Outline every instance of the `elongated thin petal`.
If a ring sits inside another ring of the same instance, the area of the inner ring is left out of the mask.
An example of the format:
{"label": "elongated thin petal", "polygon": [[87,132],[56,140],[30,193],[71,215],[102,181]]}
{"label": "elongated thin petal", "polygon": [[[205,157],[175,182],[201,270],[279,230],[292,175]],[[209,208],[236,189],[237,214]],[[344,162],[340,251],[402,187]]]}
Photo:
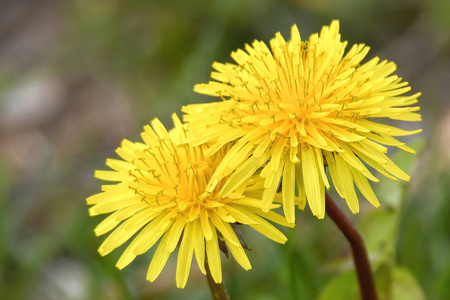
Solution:
{"label": "elongated thin petal", "polygon": [[206,274],[205,263],[205,240],[202,234],[202,230],[201,225],[199,220],[196,220],[193,224],[193,231],[194,247],[196,259],[198,264],[199,268],[203,274]]}
{"label": "elongated thin petal", "polygon": [[224,197],[233,191],[244,181],[251,175],[260,167],[265,163],[269,156],[269,153],[266,153],[258,157],[253,157],[249,159],[237,169],[235,173],[227,180],[221,191],[221,193]]}
{"label": "elongated thin petal", "polygon": [[344,198],[345,198],[350,209],[354,213],[359,212],[359,204],[354,187],[353,182],[353,178],[350,170],[351,166],[339,155],[336,155],[336,165],[339,177],[342,183]]}
{"label": "elongated thin petal", "polygon": [[257,224],[251,224],[250,226],[257,231],[263,234],[269,238],[279,243],[280,243],[284,244],[287,240],[286,236],[272,225],[270,223],[259,217],[259,223]]}
{"label": "elongated thin petal", "polygon": [[180,247],[179,252],[177,264],[176,281],[178,288],[184,288],[188,279],[189,273],[191,266],[194,249],[194,232],[193,228],[194,224],[189,222],[186,226],[183,237]]}
{"label": "elongated thin petal", "polygon": [[288,158],[285,162],[283,174],[282,191],[283,203],[284,213],[288,222],[293,224],[295,221],[295,165]]}
{"label": "elongated thin petal", "polygon": [[207,262],[208,262],[211,273],[212,276],[215,282],[218,283],[222,282],[222,269],[221,267],[219,247],[217,239],[217,235],[215,230],[216,229],[212,230],[212,237],[210,240],[206,240],[206,248]]}
{"label": "elongated thin petal", "polygon": [[166,234],[168,237],[168,239],[166,243],[166,251],[169,252],[173,252],[180,240],[181,234],[186,224],[186,220],[184,216],[178,216],[176,220]]}
{"label": "elongated thin petal", "polygon": [[165,235],[161,241],[153,257],[148,270],[147,275],[147,280],[151,282],[152,282],[158,277],[165,265],[171,253],[166,250],[167,249],[167,245],[168,235]]}
{"label": "elongated thin petal", "polygon": [[298,195],[299,200],[298,205],[297,203],[299,209],[303,210],[306,205],[307,199],[304,185],[303,174],[302,164],[300,163],[299,163],[295,165],[296,179],[296,184]]}
{"label": "elongated thin petal", "polygon": [[319,174],[314,151],[311,147],[303,147],[302,150],[302,156],[303,174],[304,186],[308,202],[312,212],[316,216],[323,216],[325,207],[323,206],[323,202],[321,198],[321,195],[319,179]]}
{"label": "elongated thin petal", "polygon": [[272,178],[270,182],[270,184],[264,191],[262,198],[262,210],[265,212],[269,211],[269,210],[274,198],[274,196],[278,188],[282,174],[283,169],[281,168],[277,170],[279,171],[274,171],[272,174]]}
{"label": "elongated thin petal", "polygon": [[370,203],[376,207],[380,207],[380,204],[368,181],[367,180],[361,173],[353,169],[351,169],[352,173],[352,176],[356,184],[361,192],[366,198]]}

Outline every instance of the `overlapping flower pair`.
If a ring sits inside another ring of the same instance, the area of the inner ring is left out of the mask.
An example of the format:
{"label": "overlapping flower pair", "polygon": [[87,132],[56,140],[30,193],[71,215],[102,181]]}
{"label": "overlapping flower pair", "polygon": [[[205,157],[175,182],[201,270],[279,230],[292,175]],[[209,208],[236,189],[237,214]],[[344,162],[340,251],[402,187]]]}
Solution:
{"label": "overlapping flower pair", "polygon": [[[116,183],[102,186],[102,192],[87,199],[90,215],[112,213],[94,229],[98,236],[112,231],[99,248],[100,255],[105,255],[132,239],[117,263],[118,268],[124,268],[137,257],[157,245],[146,279],[153,281],[158,277],[172,252],[179,246],[176,278],[177,286],[183,288],[187,282],[194,253],[200,270],[204,273],[207,260],[213,279],[218,283],[222,281],[220,250],[229,251],[246,271],[251,268],[237,225],[247,225],[276,242],[285,243],[287,238],[267,220],[292,228],[295,222],[295,207],[304,208],[307,203],[314,216],[323,219],[325,212],[325,192],[330,186],[326,168],[337,191],[354,214],[360,211],[355,184],[366,199],[376,207],[380,205],[367,180],[378,181],[368,167],[394,180],[398,178],[408,181],[409,177],[386,156],[387,146],[394,146],[411,153],[415,151],[393,137],[414,134],[421,130],[408,131],[372,121],[372,117],[408,121],[420,121],[419,107],[414,106],[420,93],[404,96],[410,89],[407,82],[393,74],[396,64],[374,58],[362,64],[369,50],[367,46],[358,43],[345,52],[347,43],[341,41],[338,21],[333,21],[330,26],[324,26],[319,34],[314,34],[306,41],[302,41],[297,27],[293,25],[290,40],[286,42],[278,32],[270,42],[270,49],[264,42],[256,41],[232,53],[235,64],[214,63],[213,82],[195,86],[197,92],[223,98],[219,102],[189,105],[183,108],[185,124],[173,115],[174,128],[169,131],[155,118],[142,134],[143,144],[124,140],[117,152],[121,159],[109,159],[106,164],[113,170],[96,172],[95,177]],[[282,202],[284,217],[272,210],[280,206]]]}

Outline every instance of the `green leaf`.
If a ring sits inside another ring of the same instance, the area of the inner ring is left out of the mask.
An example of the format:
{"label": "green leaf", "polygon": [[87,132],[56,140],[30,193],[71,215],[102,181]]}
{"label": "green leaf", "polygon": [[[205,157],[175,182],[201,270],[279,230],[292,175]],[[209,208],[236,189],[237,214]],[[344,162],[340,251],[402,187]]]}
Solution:
{"label": "green leaf", "polygon": [[396,235],[396,212],[393,210],[377,210],[363,217],[358,227],[358,228],[363,238],[372,263],[375,266],[384,263],[392,257],[393,251],[395,249]]}
{"label": "green leaf", "polygon": [[375,273],[375,277],[378,294],[379,299],[390,300],[425,300],[424,294],[416,280],[410,271],[403,267],[395,267],[385,264],[378,268],[378,269]]}
{"label": "green leaf", "polygon": [[392,294],[391,300],[426,300],[425,296],[421,288],[412,273],[407,269],[402,267],[398,267],[393,270],[392,281],[392,287],[391,296]]}
{"label": "green leaf", "polygon": [[[375,277],[378,295],[380,299],[389,300],[426,300],[423,291],[412,274],[408,269],[401,267],[396,267],[393,269],[386,265],[385,265],[376,272]],[[336,276],[330,280],[326,286],[322,290],[317,300],[360,300],[360,293],[355,271],[349,271]]]}
{"label": "green leaf", "polygon": [[388,300],[392,300],[390,296],[391,295],[392,281],[392,265],[388,264],[383,264],[379,266],[378,267],[374,273],[375,283],[376,281],[376,287],[379,299]]}
{"label": "green leaf", "polygon": [[355,271],[349,271],[336,276],[330,280],[326,286],[322,290],[317,300],[359,300],[360,298],[359,288]]}
{"label": "green leaf", "polygon": [[[370,258],[373,269],[375,269],[380,265],[392,261],[392,257],[394,252],[396,240],[396,220],[397,216],[395,210],[375,210],[361,218],[357,225],[358,230],[362,236]],[[354,264],[351,254],[344,256],[339,256],[325,263],[323,267],[326,272],[345,271],[354,268]]]}

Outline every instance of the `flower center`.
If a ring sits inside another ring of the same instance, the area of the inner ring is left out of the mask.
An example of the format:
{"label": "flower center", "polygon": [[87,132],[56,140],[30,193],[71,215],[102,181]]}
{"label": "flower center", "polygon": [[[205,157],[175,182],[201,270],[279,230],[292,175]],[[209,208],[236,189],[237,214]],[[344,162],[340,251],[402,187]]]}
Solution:
{"label": "flower center", "polygon": [[202,152],[197,150],[196,154],[190,153],[189,158],[191,162],[185,167],[178,177],[178,186],[177,201],[179,210],[189,221],[193,221],[199,217],[201,211],[211,209],[223,205],[221,196],[216,189],[211,192],[206,191],[208,184],[214,172],[211,166],[213,164],[214,156],[205,158]]}

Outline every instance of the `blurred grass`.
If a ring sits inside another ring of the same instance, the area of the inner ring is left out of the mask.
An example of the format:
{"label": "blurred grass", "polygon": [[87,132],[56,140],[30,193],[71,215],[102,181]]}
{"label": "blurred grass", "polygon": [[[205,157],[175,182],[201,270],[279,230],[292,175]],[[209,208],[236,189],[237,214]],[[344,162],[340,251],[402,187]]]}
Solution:
{"label": "blurred grass", "polygon": [[[191,92],[194,83],[208,82],[212,61],[231,61],[229,53],[256,39],[269,40],[278,30],[288,37],[291,24],[297,23],[304,39],[334,19],[341,19],[341,36],[351,44],[363,42],[373,47],[368,57],[378,56],[398,63],[398,74],[408,80],[415,91],[423,91],[420,101],[424,120],[422,137],[428,140],[427,148],[418,154],[411,182],[407,185],[382,178],[386,188],[381,193],[392,196],[393,189],[406,196],[401,208],[395,254],[396,264],[410,269],[429,299],[448,299],[450,295],[450,203],[448,141],[450,137],[449,119],[450,71],[450,11],[447,1],[330,1],[262,0],[234,1],[42,1],[40,6],[31,5],[31,0],[1,3],[0,24],[0,87],[0,235],[0,299],[186,299],[209,299],[206,280],[194,266],[187,288],[183,291],[175,288],[175,254],[169,261],[160,278],[153,284],[144,281],[151,253],[139,258],[122,272],[114,267],[121,250],[100,258],[97,249],[103,238],[94,237],[93,229],[102,217],[88,218],[85,198],[99,191],[100,183],[92,178],[95,169],[103,169],[106,157],[114,156],[113,152],[123,138],[138,140],[141,127],[156,116],[170,128],[170,113],[179,112],[183,104],[214,100]],[[224,259],[224,280],[232,299],[317,299],[331,279],[352,267],[347,244],[329,219],[318,221],[307,209],[298,213],[296,229],[285,231],[289,239],[286,246],[277,245],[250,231],[244,232],[252,249],[249,255],[254,270],[245,273],[233,260]],[[11,91],[24,89],[29,82],[50,82],[58,87],[58,94],[27,95],[44,109],[40,119],[23,98],[15,98]],[[351,217],[356,222],[376,212],[361,197],[362,213]],[[392,205],[392,199],[380,197],[383,210]],[[387,232],[380,232],[374,237],[375,245]],[[25,47],[28,40],[34,41],[38,48]],[[55,98],[56,104],[47,100]]]}

